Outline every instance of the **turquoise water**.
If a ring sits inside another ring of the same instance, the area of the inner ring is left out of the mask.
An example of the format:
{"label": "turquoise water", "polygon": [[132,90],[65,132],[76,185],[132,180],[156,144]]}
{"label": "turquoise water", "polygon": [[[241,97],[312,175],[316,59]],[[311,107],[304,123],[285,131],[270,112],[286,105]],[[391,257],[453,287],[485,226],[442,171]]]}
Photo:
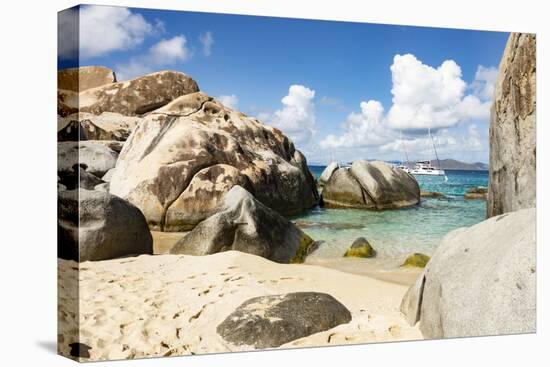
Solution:
{"label": "turquoise water", "polygon": [[[350,209],[327,209],[318,207],[303,215],[291,219],[316,241],[324,241],[312,256],[317,259],[340,258],[356,238],[361,236],[365,237],[378,252],[377,259],[400,259],[413,252],[432,254],[441,239],[445,234],[454,229],[475,224],[485,219],[486,202],[481,200],[464,200],[463,195],[469,188],[488,185],[488,173],[484,171],[447,171],[447,181],[442,177],[416,176],[422,191],[435,191],[444,193],[446,198],[422,198],[421,203],[415,207],[395,210],[373,211]],[[317,178],[321,173],[324,166],[309,166],[312,172]]]}

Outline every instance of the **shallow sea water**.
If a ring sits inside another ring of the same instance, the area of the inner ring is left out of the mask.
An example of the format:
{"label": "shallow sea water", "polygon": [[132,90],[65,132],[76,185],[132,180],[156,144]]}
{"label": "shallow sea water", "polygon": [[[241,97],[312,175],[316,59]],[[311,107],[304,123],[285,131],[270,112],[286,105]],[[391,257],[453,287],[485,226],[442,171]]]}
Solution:
{"label": "shallow sea water", "polygon": [[[353,209],[329,209],[317,207],[302,215],[290,218],[296,223],[309,235],[317,241],[323,241],[317,251],[311,255],[306,262],[358,273],[368,272],[372,270],[384,270],[389,271],[397,269],[406,256],[417,251],[431,255],[445,234],[454,229],[475,224],[485,219],[486,202],[482,200],[464,200],[463,194],[470,188],[480,186],[486,187],[488,182],[488,171],[447,171],[447,181],[442,177],[416,176],[422,191],[435,191],[443,193],[446,197],[442,198],[423,198],[418,206],[410,208],[394,210],[372,211]],[[342,256],[356,238],[364,236],[378,252],[377,257],[373,259],[343,259]],[[325,167],[319,166],[309,166],[312,172],[317,178]],[[369,263],[368,269],[363,267]]]}

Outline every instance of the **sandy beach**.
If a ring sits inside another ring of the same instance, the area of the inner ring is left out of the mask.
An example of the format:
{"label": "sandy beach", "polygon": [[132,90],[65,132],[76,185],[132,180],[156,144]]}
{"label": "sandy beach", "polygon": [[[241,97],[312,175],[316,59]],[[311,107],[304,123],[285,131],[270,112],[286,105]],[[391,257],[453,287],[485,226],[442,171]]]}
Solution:
{"label": "sandy beach", "polygon": [[[279,348],[365,343],[421,339],[422,335],[417,328],[408,325],[399,311],[399,306],[407,286],[311,265],[285,265],[275,263],[260,257],[232,251],[207,256],[159,255],[81,263],[79,268],[80,330],[74,328],[74,307],[69,307],[77,294],[74,289],[59,287],[59,338],[60,353],[68,355],[71,343],[78,341],[91,347],[89,360],[121,359],[225,352],[251,349],[229,344],[216,333],[216,327],[239,305],[252,297],[303,291],[316,291],[330,294],[347,307],[353,316],[350,323],[285,344]],[[69,279],[76,274],[78,263],[59,259],[59,279]]]}

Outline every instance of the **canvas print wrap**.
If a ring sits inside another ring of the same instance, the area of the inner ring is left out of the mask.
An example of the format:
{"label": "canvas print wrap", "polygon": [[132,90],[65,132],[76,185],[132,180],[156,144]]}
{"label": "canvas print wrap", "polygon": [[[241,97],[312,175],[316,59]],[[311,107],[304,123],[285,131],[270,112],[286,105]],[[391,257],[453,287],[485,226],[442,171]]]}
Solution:
{"label": "canvas print wrap", "polygon": [[527,333],[536,332],[536,36],[531,34],[460,30],[83,5],[61,11],[58,16],[58,353],[82,362],[256,350]]}

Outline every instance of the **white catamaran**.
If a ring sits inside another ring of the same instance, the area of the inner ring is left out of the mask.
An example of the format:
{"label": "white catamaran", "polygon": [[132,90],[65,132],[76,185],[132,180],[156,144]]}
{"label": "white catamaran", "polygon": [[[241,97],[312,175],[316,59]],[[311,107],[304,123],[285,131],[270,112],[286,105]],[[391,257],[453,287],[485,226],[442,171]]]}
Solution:
{"label": "white catamaran", "polygon": [[440,162],[437,151],[430,129],[428,129],[428,134],[431,141],[437,162],[437,167],[434,167],[429,160],[425,161],[417,161],[412,169],[409,163],[407,151],[405,146],[403,142],[406,159],[407,164],[402,164],[396,167],[404,170],[408,173],[415,175],[424,175],[441,176],[445,176],[445,171],[440,168]]}

